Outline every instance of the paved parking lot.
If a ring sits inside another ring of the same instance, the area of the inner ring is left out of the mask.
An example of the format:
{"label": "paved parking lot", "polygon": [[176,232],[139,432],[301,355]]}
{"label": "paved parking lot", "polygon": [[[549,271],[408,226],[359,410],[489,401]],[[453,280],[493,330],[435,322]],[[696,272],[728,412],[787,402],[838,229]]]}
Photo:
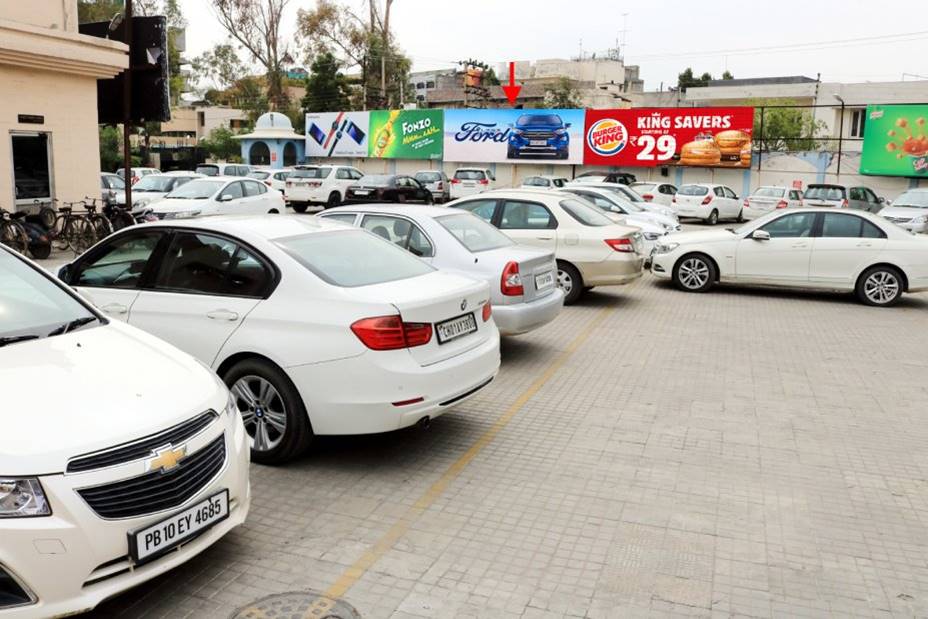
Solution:
{"label": "paved parking lot", "polygon": [[630,287],[595,291],[540,332],[504,341],[502,374],[474,400],[434,422],[431,428],[377,436],[323,440],[314,454],[282,469],[253,465],[253,503],[249,522],[186,566],[100,607],[99,616],[152,617],[228,617],[244,607],[252,617],[265,616],[253,601],[273,593],[309,590],[344,600],[366,618],[456,617],[801,616],[926,616],[928,607],[928,426],[924,422],[928,392],[928,295],[909,296],[893,309],[870,309],[848,297],[784,291],[721,289],[707,295],[684,294],[647,276]]}

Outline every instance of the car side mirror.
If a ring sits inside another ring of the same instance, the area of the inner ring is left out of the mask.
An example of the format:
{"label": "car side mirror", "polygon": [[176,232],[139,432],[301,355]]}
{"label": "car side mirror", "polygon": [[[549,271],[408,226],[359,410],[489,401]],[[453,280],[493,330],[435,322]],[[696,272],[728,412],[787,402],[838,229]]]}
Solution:
{"label": "car side mirror", "polygon": [[880,196],[879,198],[878,196],[878,201],[880,204],[884,204],[886,201],[884,197]]}
{"label": "car side mirror", "polygon": [[771,238],[769,232],[762,230],[757,229],[751,234],[751,238],[757,241],[769,241]]}
{"label": "car side mirror", "polygon": [[69,283],[69,279],[71,274],[71,264],[66,264],[59,268],[57,275],[58,279],[65,283]]}
{"label": "car side mirror", "polygon": [[567,122],[569,123],[565,123],[564,127],[566,128],[570,128],[572,124],[573,123]]}
{"label": "car side mirror", "polygon": [[219,199],[220,202],[231,201],[234,197],[230,194],[223,194]]}

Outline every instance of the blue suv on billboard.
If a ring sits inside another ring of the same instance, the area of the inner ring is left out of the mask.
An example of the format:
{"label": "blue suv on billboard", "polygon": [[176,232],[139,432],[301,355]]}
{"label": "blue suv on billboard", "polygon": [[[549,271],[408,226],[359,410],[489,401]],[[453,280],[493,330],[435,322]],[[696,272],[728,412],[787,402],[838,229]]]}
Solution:
{"label": "blue suv on billboard", "polygon": [[569,146],[570,140],[568,132],[571,123],[564,123],[560,115],[544,112],[522,114],[512,128],[508,140],[507,159],[530,158],[546,158],[567,159],[569,155]]}

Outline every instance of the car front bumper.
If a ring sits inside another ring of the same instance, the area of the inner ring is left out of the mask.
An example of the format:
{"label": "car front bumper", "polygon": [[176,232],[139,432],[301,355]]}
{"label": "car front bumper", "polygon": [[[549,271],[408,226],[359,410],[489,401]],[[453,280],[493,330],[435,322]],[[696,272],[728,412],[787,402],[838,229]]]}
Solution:
{"label": "car front bumper", "polygon": [[669,253],[659,254],[652,252],[650,259],[650,271],[653,276],[662,279],[671,279],[673,267],[676,259],[675,254]]}
{"label": "car front bumper", "polygon": [[494,319],[502,335],[516,335],[528,332],[544,325],[555,319],[563,307],[564,295],[562,290],[556,288],[553,292],[530,302],[519,303],[510,305],[494,305],[492,308]]}
{"label": "car front bumper", "polygon": [[[0,615],[3,619],[57,616],[89,611],[103,601],[186,562],[210,546],[245,520],[250,506],[249,466],[250,446],[241,418],[220,413],[221,432],[215,428],[216,422],[186,443],[190,453],[194,453],[221,435],[225,437],[226,459],[218,474],[184,504],[161,512],[125,519],[103,519],[77,494],[76,489],[134,477],[144,472],[144,460],[83,473],[44,475],[40,479],[52,510],[52,516],[31,518],[0,519],[0,569],[7,571],[33,598],[33,603],[10,608],[0,607]],[[224,489],[229,490],[229,516],[161,557],[136,566],[129,555],[128,533],[166,519]]]}

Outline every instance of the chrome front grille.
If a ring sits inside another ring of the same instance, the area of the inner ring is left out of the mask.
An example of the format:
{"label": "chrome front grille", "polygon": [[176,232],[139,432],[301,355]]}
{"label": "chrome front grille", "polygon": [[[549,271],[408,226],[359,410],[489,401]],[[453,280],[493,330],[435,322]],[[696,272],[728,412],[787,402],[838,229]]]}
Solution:
{"label": "chrome front grille", "polygon": [[525,139],[540,140],[546,140],[551,139],[555,137],[555,133],[548,131],[526,131],[522,134]]}

